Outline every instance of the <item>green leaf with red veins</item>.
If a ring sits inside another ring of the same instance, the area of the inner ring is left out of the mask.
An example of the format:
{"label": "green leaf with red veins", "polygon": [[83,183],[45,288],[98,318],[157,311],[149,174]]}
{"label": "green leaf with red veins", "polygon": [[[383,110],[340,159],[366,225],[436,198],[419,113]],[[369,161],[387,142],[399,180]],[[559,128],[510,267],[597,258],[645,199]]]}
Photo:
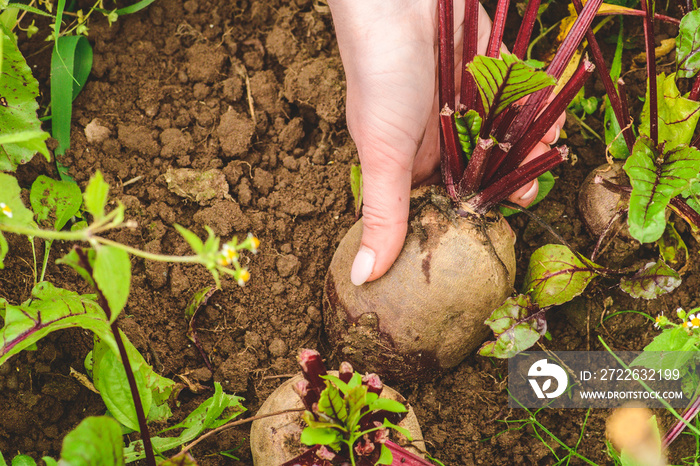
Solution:
{"label": "green leaf with red veins", "polygon": [[[665,142],[665,151],[671,150],[681,145],[689,145],[691,141],[700,116],[700,103],[686,98],[682,97],[676,85],[674,73],[668,76],[662,73],[657,76],[657,92],[659,124],[659,143],[661,147]],[[649,100],[648,91],[641,116],[640,135],[649,136],[650,131]]]}
{"label": "green leaf with red veins", "polygon": [[669,293],[678,287],[681,283],[681,279],[678,273],[661,260],[657,262],[649,262],[644,267],[631,277],[623,278],[620,283],[620,288],[634,298],[654,299],[662,294]]}
{"label": "green leaf with red veins", "polygon": [[679,33],[676,39],[676,60],[678,76],[682,78],[690,78],[696,75],[700,67],[700,10],[697,9],[685,15],[681,21]]}
{"label": "green leaf with red veins", "polygon": [[509,297],[500,307],[496,309],[485,323],[490,327],[496,336],[496,340],[487,342],[480,348],[479,354],[483,356],[502,358],[509,358],[533,346],[546,331],[546,322],[544,318],[544,313],[532,300],[531,296],[522,294],[516,297]]}
{"label": "green leaf with red veins", "polygon": [[523,287],[526,293],[530,295],[535,303],[541,308],[562,304],[569,301],[582,293],[590,281],[598,275],[597,270],[598,266],[592,262],[578,257],[568,248],[562,245],[546,245],[535,251],[531,256]]}
{"label": "green leaf with red veins", "polygon": [[346,422],[348,415],[348,411],[338,388],[331,384],[327,384],[327,387],[321,393],[318,403],[318,411],[332,418],[337,419],[342,422]]}
{"label": "green leaf with red veins", "polygon": [[467,67],[468,71],[472,74],[476,82],[485,112],[493,118],[503,111],[511,104],[532,93],[552,85],[556,84],[556,79],[545,72],[536,70],[513,55],[504,52],[500,59],[478,56]]}
{"label": "green leaf with red veins", "polygon": [[700,170],[700,150],[686,146],[682,146],[660,155],[649,138],[643,136],[637,139],[631,155],[623,167],[629,177],[632,188],[628,221],[630,234],[636,239],[643,243],[653,242],[659,239],[665,230],[666,222],[665,214],[666,208],[671,199],[681,193]]}
{"label": "green leaf with red veins", "polygon": [[95,295],[80,295],[74,292],[57,288],[48,282],[39,282],[32,291],[32,298],[21,305],[15,306],[0,299],[0,315],[4,315],[4,325],[0,330],[0,366],[12,356],[29,347],[53,331],[69,328],[79,327],[94,332],[109,343],[116,352],[117,349],[110,328],[109,322],[103,310],[95,301]]}

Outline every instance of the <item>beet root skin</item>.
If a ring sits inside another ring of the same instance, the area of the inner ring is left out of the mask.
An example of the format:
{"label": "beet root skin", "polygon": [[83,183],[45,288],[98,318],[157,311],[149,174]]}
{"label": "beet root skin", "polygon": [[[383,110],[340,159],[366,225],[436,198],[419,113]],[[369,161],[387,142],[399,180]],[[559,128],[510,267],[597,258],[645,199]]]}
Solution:
{"label": "beet root skin", "polygon": [[579,193],[578,201],[579,211],[588,231],[595,237],[599,237],[603,234],[612,233],[629,240],[633,239],[629,233],[626,218],[626,213],[629,208],[629,194],[613,192],[602,184],[594,182],[597,175],[604,179],[618,185],[625,186],[630,186],[628,177],[623,169],[624,161],[614,161],[612,165],[604,164],[593,170],[582,183]]}
{"label": "beet root skin", "polygon": [[409,231],[403,249],[393,266],[382,278],[357,287],[350,282],[350,270],[361,240],[362,220],[352,227],[341,242],[332,260],[326,279],[324,297],[324,322],[327,334],[339,357],[350,361],[358,370],[378,373],[384,378],[392,380],[426,379],[445,369],[456,366],[482,343],[490,331],[483,322],[513,291],[515,272],[514,234],[505,219],[498,213],[466,218],[455,214],[447,197],[436,188],[425,188],[412,193],[412,208]]}

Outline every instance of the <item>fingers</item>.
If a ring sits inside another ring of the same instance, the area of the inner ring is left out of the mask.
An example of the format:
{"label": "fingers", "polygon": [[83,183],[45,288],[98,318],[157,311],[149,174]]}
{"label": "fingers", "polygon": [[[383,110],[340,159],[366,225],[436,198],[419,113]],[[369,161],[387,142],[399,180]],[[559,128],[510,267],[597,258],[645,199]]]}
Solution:
{"label": "fingers", "polygon": [[547,144],[551,145],[555,144],[558,140],[560,135],[561,129],[564,125],[566,120],[565,112],[564,114],[563,112],[541,140],[541,142]]}
{"label": "fingers", "polygon": [[[532,182],[522,187],[513,193],[509,198],[510,201],[524,207],[526,207],[533,202],[537,195],[539,187],[537,180],[533,180]],[[549,150],[549,145],[539,142],[535,147],[528,155],[523,162],[523,164],[535,159]]]}
{"label": "fingers", "polygon": [[363,180],[363,231],[361,245],[353,263],[350,277],[353,284],[359,285],[380,277],[387,272],[400,253],[406,236],[411,184],[411,176],[410,161],[406,165],[401,158],[373,154],[362,158]]}

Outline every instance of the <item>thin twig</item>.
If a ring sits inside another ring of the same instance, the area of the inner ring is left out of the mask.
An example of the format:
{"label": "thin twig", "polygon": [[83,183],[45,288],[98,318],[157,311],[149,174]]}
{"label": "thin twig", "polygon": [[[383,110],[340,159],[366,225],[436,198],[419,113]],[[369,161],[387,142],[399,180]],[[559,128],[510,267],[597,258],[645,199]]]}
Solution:
{"label": "thin twig", "polygon": [[303,408],[295,408],[267,414],[254,416],[244,419],[230,422],[224,425],[210,431],[202,435],[188,445],[183,446],[179,454],[183,454],[188,451],[202,441],[207,438],[228,429],[264,418],[295,412],[302,412],[306,410]]}

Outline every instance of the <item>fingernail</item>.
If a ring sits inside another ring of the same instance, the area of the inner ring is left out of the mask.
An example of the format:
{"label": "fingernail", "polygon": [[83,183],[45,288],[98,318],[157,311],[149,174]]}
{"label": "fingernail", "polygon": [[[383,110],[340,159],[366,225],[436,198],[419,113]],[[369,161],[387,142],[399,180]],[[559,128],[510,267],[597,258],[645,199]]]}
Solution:
{"label": "fingernail", "polygon": [[555,135],[553,140],[551,143],[551,144],[555,144],[559,140],[561,132],[559,125],[555,125]]}
{"label": "fingernail", "polygon": [[538,191],[538,184],[535,180],[535,182],[528,192],[522,196],[521,195],[521,200],[525,202],[527,202],[533,199],[536,195]]}
{"label": "fingernail", "polygon": [[351,271],[351,281],[354,285],[359,286],[366,282],[373,270],[376,257],[376,254],[369,248],[365,246],[361,246],[354,260]]}

